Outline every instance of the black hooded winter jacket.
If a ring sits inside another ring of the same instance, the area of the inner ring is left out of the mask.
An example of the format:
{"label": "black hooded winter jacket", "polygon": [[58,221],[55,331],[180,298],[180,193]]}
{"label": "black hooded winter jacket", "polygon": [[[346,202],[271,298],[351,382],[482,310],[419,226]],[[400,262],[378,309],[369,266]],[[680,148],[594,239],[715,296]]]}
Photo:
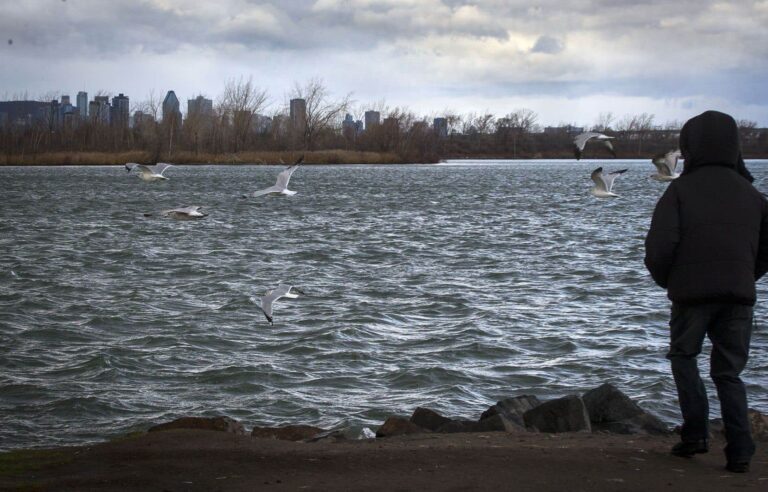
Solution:
{"label": "black hooded winter jacket", "polygon": [[680,149],[685,160],[683,174],[671,183],[657,204],[645,242],[646,249],[645,264],[657,284],[668,290],[668,297],[674,302],[684,304],[723,302],[752,305],[756,302],[755,281],[768,272],[768,200],[751,185],[752,177],[747,170],[741,157],[737,125],[731,116],[714,111],[708,111],[686,122],[680,134]]}

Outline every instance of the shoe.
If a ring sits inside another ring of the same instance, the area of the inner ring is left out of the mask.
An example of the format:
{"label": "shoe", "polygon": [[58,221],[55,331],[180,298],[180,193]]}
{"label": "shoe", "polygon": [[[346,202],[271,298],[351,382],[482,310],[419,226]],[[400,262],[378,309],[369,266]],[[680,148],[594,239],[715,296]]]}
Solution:
{"label": "shoe", "polygon": [[699,440],[697,441],[688,441],[690,442],[683,441],[678,443],[672,447],[671,452],[672,455],[680,457],[690,457],[696,454],[707,453],[708,451],[708,444],[706,440]]}
{"label": "shoe", "polygon": [[732,462],[728,461],[726,465],[726,470],[733,473],[744,473],[749,471],[750,463],[748,462]]}

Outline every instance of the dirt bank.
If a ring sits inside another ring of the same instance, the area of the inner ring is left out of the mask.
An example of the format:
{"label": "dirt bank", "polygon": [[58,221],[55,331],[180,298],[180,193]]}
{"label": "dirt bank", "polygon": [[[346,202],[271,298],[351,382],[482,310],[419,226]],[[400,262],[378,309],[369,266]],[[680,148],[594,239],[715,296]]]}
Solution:
{"label": "dirt bank", "polygon": [[764,443],[759,446],[750,473],[736,475],[723,470],[722,440],[713,441],[712,452],[689,459],[671,457],[667,451],[678,437],[626,436],[582,433],[552,434],[514,434],[499,432],[451,434],[422,434],[381,439],[311,443],[279,441],[213,431],[177,430],[144,434],[119,441],[90,446],[0,454],[0,490],[90,490],[243,491],[266,490],[497,490],[642,491],[661,490],[720,491],[732,489],[768,490],[768,459]]}

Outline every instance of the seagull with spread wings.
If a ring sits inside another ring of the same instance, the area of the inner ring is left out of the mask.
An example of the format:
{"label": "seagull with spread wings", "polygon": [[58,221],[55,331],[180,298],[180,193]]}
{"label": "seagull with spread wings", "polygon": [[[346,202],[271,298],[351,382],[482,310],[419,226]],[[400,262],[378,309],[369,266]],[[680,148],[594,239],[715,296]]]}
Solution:
{"label": "seagull with spread wings", "polygon": [[593,132],[587,132],[577,135],[574,139],[574,153],[577,160],[581,158],[584,149],[588,141],[593,140],[602,143],[615,158],[616,156],[615,151],[610,141],[613,137],[601,133]]}
{"label": "seagull with spread wings", "polygon": [[[261,304],[260,308],[263,313],[270,324],[273,325],[272,308],[273,303],[281,297],[292,298],[297,298],[299,294],[305,295],[301,290],[290,285],[284,284],[279,284],[277,288],[267,291],[261,299]],[[298,294],[295,294],[291,292],[292,288]]]}
{"label": "seagull with spread wings", "polygon": [[150,182],[169,179],[163,175],[163,172],[168,168],[173,166],[172,164],[164,163],[158,163],[154,165],[147,165],[135,163],[126,163],[125,167],[129,173],[134,169],[138,169],[140,178],[145,181]]}
{"label": "seagull with spread wings", "polygon": [[591,191],[592,195],[598,198],[614,198],[620,196],[612,192],[612,188],[614,183],[615,178],[621,174],[625,173],[627,169],[616,171],[609,173],[603,173],[602,167],[600,167],[591,172],[591,178],[595,185]]}
{"label": "seagull with spread wings", "polygon": [[657,173],[650,175],[651,178],[661,182],[665,182],[672,181],[681,175],[675,171],[681,154],[679,150],[668,151],[666,154],[660,154],[652,158],[652,163],[657,167]]}
{"label": "seagull with spread wings", "polygon": [[288,196],[295,195],[297,191],[288,190],[288,184],[291,176],[302,162],[305,156],[301,156],[295,163],[278,174],[276,182],[273,186],[257,191],[252,194],[252,197],[256,197],[269,194],[274,195],[283,195]]}
{"label": "seagull with spread wings", "polygon": [[[201,206],[189,206],[160,211],[159,215],[179,220],[188,220],[201,219],[208,216],[208,214],[200,211]],[[143,214],[146,217],[154,217],[153,213],[148,212]]]}
{"label": "seagull with spread wings", "polygon": [[187,207],[177,208],[163,211],[162,214],[168,217],[179,220],[186,220],[201,219],[208,216],[208,214],[200,211],[202,207],[198,206],[189,206]]}

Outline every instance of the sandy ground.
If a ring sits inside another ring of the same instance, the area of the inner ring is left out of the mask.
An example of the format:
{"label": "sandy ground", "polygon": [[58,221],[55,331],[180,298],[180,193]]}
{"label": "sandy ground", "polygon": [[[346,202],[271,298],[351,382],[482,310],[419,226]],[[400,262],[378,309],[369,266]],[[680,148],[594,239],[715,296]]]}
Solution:
{"label": "sandy ground", "polygon": [[724,471],[723,441],[714,441],[710,453],[687,459],[670,456],[667,452],[677,437],[623,436],[600,434],[509,434],[500,432],[461,434],[424,434],[373,440],[301,443],[254,438],[212,431],[175,430],[145,434],[115,442],[45,451],[16,452],[0,456],[0,490],[66,490],[173,491],[336,490],[443,490],[458,491],[483,490],[590,491],[724,491],[736,489],[768,491],[768,452],[766,444],[760,444],[749,474],[734,474]]}

